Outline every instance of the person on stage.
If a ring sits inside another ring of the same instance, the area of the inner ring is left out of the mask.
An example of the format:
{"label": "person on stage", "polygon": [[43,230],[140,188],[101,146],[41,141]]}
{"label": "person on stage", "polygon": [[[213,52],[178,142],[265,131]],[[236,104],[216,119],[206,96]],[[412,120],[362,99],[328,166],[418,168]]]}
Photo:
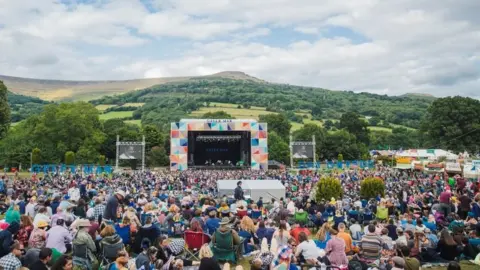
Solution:
{"label": "person on stage", "polygon": [[242,188],[242,183],[243,182],[239,181],[237,182],[237,186],[234,191],[234,197],[237,201],[240,200],[244,200],[244,192]]}

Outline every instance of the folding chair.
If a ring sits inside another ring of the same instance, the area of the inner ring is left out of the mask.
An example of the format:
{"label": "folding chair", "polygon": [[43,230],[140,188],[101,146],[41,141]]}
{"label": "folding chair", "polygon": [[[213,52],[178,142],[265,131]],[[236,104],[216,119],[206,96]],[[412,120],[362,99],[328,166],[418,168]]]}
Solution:
{"label": "folding chair", "polygon": [[204,244],[208,244],[211,240],[210,236],[202,232],[186,231],[185,230],[184,237],[186,247],[185,249],[188,254],[186,255],[186,259],[190,260],[194,259],[198,261],[200,260],[198,257],[198,253],[200,249]]}
{"label": "folding chair", "polygon": [[115,261],[117,257],[118,251],[123,250],[125,246],[124,246],[123,242],[122,242],[110,245],[104,245],[101,251],[101,259],[100,261],[102,266],[106,266]]}
{"label": "folding chair", "polygon": [[247,210],[237,210],[237,216],[240,220],[241,219],[248,214]]}
{"label": "folding chair", "polygon": [[[218,230],[215,233],[215,243],[211,246],[214,256],[220,261],[227,261],[231,262],[236,263],[237,259],[238,247],[235,247],[233,243],[233,236],[231,232],[223,233]],[[243,243],[239,245],[241,247]]]}
{"label": "folding chair", "polygon": [[260,218],[262,216],[262,212],[260,211],[251,211],[250,218],[251,216],[251,219],[255,220]]}
{"label": "folding chair", "polygon": [[306,212],[296,212],[294,215],[294,220],[300,224],[307,225],[308,221],[308,213]]}

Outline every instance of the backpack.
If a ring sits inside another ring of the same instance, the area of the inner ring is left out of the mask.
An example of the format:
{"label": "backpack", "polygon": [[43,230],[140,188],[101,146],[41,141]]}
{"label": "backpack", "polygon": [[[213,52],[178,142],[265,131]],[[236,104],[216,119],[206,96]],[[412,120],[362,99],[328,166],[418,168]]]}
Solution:
{"label": "backpack", "polygon": [[363,262],[354,259],[349,262],[348,267],[349,270],[364,270],[368,269],[368,266]]}

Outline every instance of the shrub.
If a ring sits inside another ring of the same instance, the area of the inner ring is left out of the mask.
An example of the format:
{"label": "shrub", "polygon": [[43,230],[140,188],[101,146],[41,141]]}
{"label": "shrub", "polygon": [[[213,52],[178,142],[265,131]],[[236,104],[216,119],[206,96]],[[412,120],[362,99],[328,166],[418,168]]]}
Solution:
{"label": "shrub", "polygon": [[34,148],[32,151],[32,157],[31,157],[33,165],[34,164],[40,164],[41,162],[41,150],[38,148]]}
{"label": "shrub", "polygon": [[333,196],[333,198],[338,199],[342,197],[343,195],[343,190],[339,179],[331,177],[321,178],[320,180],[315,186],[311,195],[314,195],[311,197],[314,197],[315,201],[319,202],[323,199],[326,200],[330,200]]}
{"label": "shrub", "polygon": [[380,178],[368,177],[370,178],[366,178],[361,182],[361,186],[360,193],[361,197],[367,199],[374,198],[379,194],[383,197],[385,193],[385,186],[384,181]]}
{"label": "shrub", "polygon": [[103,166],[105,166],[106,160],[106,159],[105,155],[99,155],[98,158],[98,165]]}
{"label": "shrub", "polygon": [[72,151],[67,151],[65,154],[64,160],[65,158],[65,164],[68,165],[73,165],[75,161],[75,153]]}
{"label": "shrub", "polygon": [[339,153],[341,154],[338,154],[338,158],[337,156],[338,161],[343,161],[343,154]]}

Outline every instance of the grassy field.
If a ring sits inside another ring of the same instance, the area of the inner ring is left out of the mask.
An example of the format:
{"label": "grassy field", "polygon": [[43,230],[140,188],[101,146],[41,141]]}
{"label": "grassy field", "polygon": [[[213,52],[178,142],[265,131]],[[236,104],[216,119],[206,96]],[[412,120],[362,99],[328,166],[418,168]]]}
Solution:
{"label": "grassy field", "polygon": [[392,129],[384,127],[373,126],[369,126],[368,129],[372,131],[379,131],[392,132]]}
{"label": "grassy field", "polygon": [[101,111],[101,112],[113,107],[115,107],[118,105],[112,105],[104,104],[100,104],[102,105],[97,105],[95,108],[100,111]]}
{"label": "grassy field", "polygon": [[141,107],[146,103],[125,103],[125,104],[120,107]]}
{"label": "grassy field", "polygon": [[[203,107],[198,110],[191,113],[190,116],[199,117],[206,113],[211,112],[224,111],[229,114],[238,119],[254,119],[258,120],[260,115],[270,114],[274,114],[277,112],[272,112],[266,111],[266,107],[260,107],[252,106],[250,109],[238,108],[238,104],[226,103],[210,103],[210,107]],[[324,121],[315,120],[311,120],[312,117],[309,111],[301,110],[295,113],[300,116],[306,115],[309,117],[303,119],[304,124],[294,122],[291,122],[292,128],[291,130],[294,131],[300,129],[305,124],[311,123],[316,125],[323,126],[323,122],[329,119],[322,120]],[[331,119],[334,123],[336,120]]]}
{"label": "grassy field", "polygon": [[127,120],[123,122],[126,122],[124,123],[132,124],[136,125],[141,126],[141,120]]}
{"label": "grassy field", "polygon": [[272,113],[267,111],[263,108],[263,110],[261,109],[239,109],[235,107],[226,107],[228,106],[222,107],[218,106],[214,107],[210,106],[211,107],[203,107],[196,111],[193,111],[190,115],[192,116],[199,117],[206,113],[211,112],[224,111],[229,114],[236,118],[240,119],[243,118],[249,118],[258,119],[259,115],[264,115]]}
{"label": "grassy field", "polygon": [[114,112],[110,112],[103,114],[100,115],[100,120],[105,120],[121,118],[131,117],[133,113],[133,111],[112,111]]}

